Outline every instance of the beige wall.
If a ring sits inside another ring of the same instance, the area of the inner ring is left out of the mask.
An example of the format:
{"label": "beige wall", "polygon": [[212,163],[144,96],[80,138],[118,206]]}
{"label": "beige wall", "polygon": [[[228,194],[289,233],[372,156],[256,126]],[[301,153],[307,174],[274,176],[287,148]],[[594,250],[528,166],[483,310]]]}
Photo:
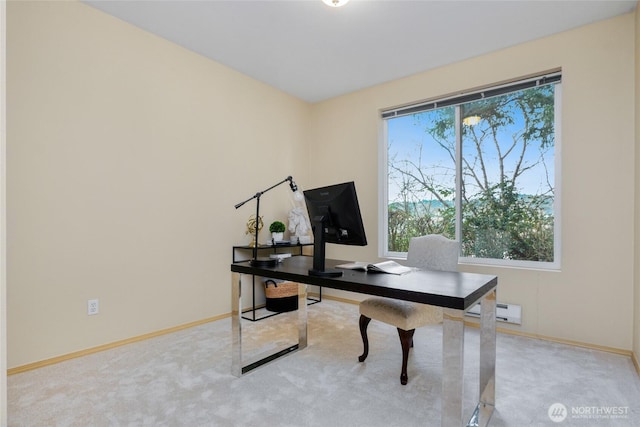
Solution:
{"label": "beige wall", "polygon": [[[73,2],[9,2],[7,6],[8,154],[8,364],[10,368],[229,312],[231,245],[248,241],[244,233],[246,219],[256,210],[253,202],[236,211],[232,206],[291,174],[304,186],[305,182],[310,108],[305,103],[85,5]],[[288,185],[264,195],[261,211],[267,224],[274,219],[285,219],[290,206]],[[87,299],[100,300],[100,315],[87,317]]]}
{"label": "beige wall", "polygon": [[638,11],[639,2],[635,12],[635,98],[635,142],[636,146],[635,157],[635,198],[636,202],[635,215],[635,256],[634,299],[634,316],[633,339],[633,350],[636,367],[640,372],[640,338],[640,250],[636,250],[640,247],[640,150],[640,47],[640,14]]}
{"label": "beige wall", "polygon": [[[351,259],[374,259],[377,255],[378,192],[377,157],[379,110],[560,67],[563,73],[562,118],[562,270],[558,272],[467,266],[463,270],[496,274],[499,278],[498,300],[523,305],[523,326],[516,329],[525,332],[627,350],[632,348],[634,248],[633,226],[634,222],[634,179],[634,13],[448,66],[314,105],[312,113],[314,143],[310,148],[310,155],[317,161],[310,165],[310,185],[352,179],[356,181],[370,245],[364,248],[328,248],[329,256]],[[325,164],[333,163],[334,176],[327,177]]]}
{"label": "beige wall", "polygon": [[6,163],[5,159],[6,149],[6,98],[5,94],[6,82],[5,74],[6,68],[6,2],[0,2],[0,9],[0,121],[0,426],[7,425],[7,374],[6,325],[6,190],[6,172]]}

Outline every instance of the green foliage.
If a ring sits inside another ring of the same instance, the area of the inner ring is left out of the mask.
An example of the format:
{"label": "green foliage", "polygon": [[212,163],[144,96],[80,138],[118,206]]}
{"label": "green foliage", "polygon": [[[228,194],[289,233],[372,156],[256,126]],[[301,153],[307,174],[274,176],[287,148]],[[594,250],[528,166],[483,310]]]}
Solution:
{"label": "green foliage", "polygon": [[453,239],[455,238],[455,207],[447,205],[443,208],[432,209],[429,203],[423,202],[412,206],[412,209],[405,206],[390,206],[388,211],[389,221],[389,251],[407,252],[410,238],[429,234],[441,234]]}
{"label": "green foliage", "polygon": [[473,256],[482,258],[526,260],[548,262],[553,262],[553,227],[554,217],[546,213],[545,206],[549,204],[550,200],[548,196],[535,196],[523,197],[517,194],[513,185],[507,181],[492,187],[477,199],[464,205],[462,230],[463,237],[462,252],[464,256]]}
{"label": "green foliage", "polygon": [[[543,153],[554,148],[554,90],[551,85],[536,88],[472,102],[461,106],[461,117],[476,115],[482,118],[478,126],[461,126],[464,151],[462,159],[462,194],[457,196],[454,184],[444,185],[440,178],[455,169],[456,150],[455,141],[455,108],[449,107],[429,112],[428,118],[417,113],[415,120],[452,161],[449,165],[422,164],[422,147],[418,159],[390,159],[389,169],[402,183],[401,189],[403,202],[390,204],[388,208],[389,251],[407,252],[409,238],[427,234],[442,234],[450,238],[456,238],[456,209],[453,197],[461,197],[461,215],[462,255],[471,257],[552,262],[554,255],[554,219],[553,210],[554,188],[551,180],[536,194],[520,194],[518,185],[524,173],[541,164],[548,172]],[[533,163],[527,149],[537,154]],[[513,131],[516,120],[520,130]]]}
{"label": "green foliage", "polygon": [[273,233],[277,233],[284,232],[286,228],[284,223],[283,223],[279,221],[275,221],[271,223],[269,227],[269,231]]}

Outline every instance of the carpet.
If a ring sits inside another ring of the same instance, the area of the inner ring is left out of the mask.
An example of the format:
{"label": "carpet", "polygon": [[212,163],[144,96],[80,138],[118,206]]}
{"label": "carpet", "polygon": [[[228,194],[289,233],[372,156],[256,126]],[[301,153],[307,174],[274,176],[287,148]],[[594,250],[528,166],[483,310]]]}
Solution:
{"label": "carpet", "polygon": [[[373,320],[369,327],[370,353],[365,363],[356,360],[362,351],[357,305],[325,299],[322,303],[308,306],[309,327],[307,348],[265,365],[240,378],[231,375],[231,320],[227,318],[181,331],[8,377],[8,420],[10,426],[325,426],[440,426],[442,343],[441,325],[429,326],[416,330],[408,367],[409,383],[405,386],[400,385],[401,349],[396,329]],[[496,408],[490,426],[635,426],[640,425],[640,380],[629,357],[517,336],[497,334]],[[268,341],[271,350],[295,343],[297,331],[294,311],[257,322],[243,321],[243,347],[245,354],[258,354]],[[469,417],[478,396],[478,376],[479,330],[465,328],[465,407]]]}

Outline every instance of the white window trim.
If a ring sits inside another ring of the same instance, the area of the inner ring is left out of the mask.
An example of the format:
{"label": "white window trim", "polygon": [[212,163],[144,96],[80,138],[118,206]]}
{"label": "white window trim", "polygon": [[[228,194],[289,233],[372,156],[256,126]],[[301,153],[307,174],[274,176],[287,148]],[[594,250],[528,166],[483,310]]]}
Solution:
{"label": "white window trim", "polygon": [[406,259],[406,253],[393,252],[387,251],[388,245],[388,151],[387,142],[388,138],[387,127],[384,120],[379,113],[379,128],[378,133],[379,137],[378,146],[378,186],[379,192],[378,207],[379,211],[378,232],[378,251],[379,257],[388,258],[401,258]]}
{"label": "white window trim", "polygon": [[[508,260],[471,257],[459,257],[459,263],[467,265],[477,265],[510,268],[518,268],[532,270],[541,270],[560,271],[562,254],[561,235],[561,224],[562,220],[561,205],[562,173],[561,166],[562,128],[561,116],[562,82],[553,85],[555,89],[554,98],[554,124],[555,128],[554,153],[554,262],[547,262],[516,260]],[[388,142],[387,127],[381,113],[379,115],[378,168],[379,208],[378,237],[378,255],[382,258],[406,259],[406,252],[396,252],[388,251]],[[460,202],[456,202],[456,216],[461,215]],[[460,171],[456,172],[456,187],[460,188],[458,180],[461,179]],[[456,239],[460,239],[461,230],[456,225]],[[460,153],[460,148],[458,144],[456,153]],[[460,224],[460,218],[456,218],[456,223]],[[457,167],[461,162],[457,159]]]}

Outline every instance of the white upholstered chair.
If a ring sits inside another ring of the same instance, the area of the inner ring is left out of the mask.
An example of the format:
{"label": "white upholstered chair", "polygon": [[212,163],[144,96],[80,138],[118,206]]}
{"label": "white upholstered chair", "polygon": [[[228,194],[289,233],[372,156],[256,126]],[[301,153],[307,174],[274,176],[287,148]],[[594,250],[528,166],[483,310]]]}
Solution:
{"label": "white upholstered chair", "polygon": [[[359,324],[365,352],[358,358],[361,363],[368,357],[369,344],[368,346],[367,327],[372,318],[373,319],[395,326],[399,334],[403,355],[400,381],[403,386],[408,382],[407,369],[407,362],[409,350],[413,345],[413,336],[416,328],[430,324],[440,323],[442,319],[442,308],[418,303],[379,297],[372,297],[360,302],[360,317]],[[446,271],[457,271],[458,265],[459,245],[457,241],[451,240],[439,235],[427,235],[410,239],[406,265],[423,269]]]}

